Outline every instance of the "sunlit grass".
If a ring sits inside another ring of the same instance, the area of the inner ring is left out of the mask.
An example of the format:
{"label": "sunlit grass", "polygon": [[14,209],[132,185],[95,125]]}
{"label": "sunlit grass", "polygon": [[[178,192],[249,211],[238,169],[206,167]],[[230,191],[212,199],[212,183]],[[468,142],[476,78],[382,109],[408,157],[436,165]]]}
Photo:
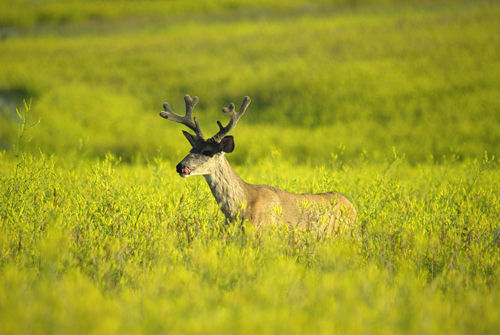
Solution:
{"label": "sunlit grass", "polygon": [[59,332],[121,331],[156,332],[238,332],[244,330],[278,332],[331,331],[364,333],[373,329],[392,332],[439,333],[444,329],[460,333],[491,331],[499,326],[499,199],[496,191],[500,187],[496,164],[487,160],[411,167],[401,158],[381,166],[369,164],[339,169],[292,165],[283,160],[236,168],[245,179],[269,183],[297,192],[336,190],[348,194],[358,208],[358,225],[344,231],[334,240],[320,238],[313,232],[295,231],[285,226],[259,229],[248,224],[243,232],[237,225],[226,227],[203,178],[182,179],[175,175],[174,163],[157,160],[147,165],[124,165],[110,155],[103,161],[85,161],[26,156],[15,176],[14,163],[3,155],[1,185],[3,201],[1,206],[0,313],[2,333],[55,329]]}
{"label": "sunlit grass", "polygon": [[[216,118],[221,117],[220,108],[249,94],[253,101],[240,129],[248,134],[260,132],[265,143],[276,142],[277,128],[287,127],[279,143],[293,156],[305,155],[321,162],[328,161],[330,152],[343,145],[346,157],[356,159],[364,149],[374,159],[387,157],[394,146],[413,163],[427,161],[431,155],[436,159],[454,154],[464,158],[481,156],[485,150],[498,156],[498,64],[497,60],[499,6],[477,2],[416,7],[408,6],[377,6],[366,9],[336,11],[334,6],[321,12],[304,12],[273,15],[272,11],[253,17],[226,17],[208,13],[202,17],[182,20],[154,19],[96,23],[96,27],[87,23],[48,26],[39,33],[29,30],[1,41],[0,62],[10,65],[0,68],[1,89],[5,96],[20,91],[34,98],[34,111],[44,124],[36,130],[32,150],[42,147],[46,152],[65,152],[84,146],[89,155],[103,157],[109,150],[130,161],[138,155],[155,157],[160,149],[164,156],[175,154],[183,139],[177,127],[167,124],[157,116],[163,101],[168,101],[177,111],[183,108],[182,96],[187,93],[200,96],[198,114],[205,129],[216,131]],[[14,140],[12,116],[4,110],[2,117],[2,143],[6,149]],[[245,135],[236,139],[246,156],[251,150],[250,138]],[[315,138],[325,138],[320,146],[306,135],[311,128]]]}
{"label": "sunlit grass", "polygon": [[[500,153],[499,84],[500,7],[493,1],[382,2],[374,1],[290,1],[262,0],[109,2],[53,1],[5,1],[0,4],[0,287],[0,334],[234,333],[413,334],[496,334],[500,328],[500,182],[497,158]],[[237,149],[228,158],[240,176],[249,183],[271,185],[293,192],[341,192],[353,202],[359,215],[356,225],[342,229],[334,239],[284,225],[256,227],[249,223],[226,224],[203,178],[178,178],[174,167],[190,149],[179,128],[157,116],[165,100],[180,114],[185,93],[201,97],[196,111],[206,135],[217,130],[216,120],[225,118],[220,109],[249,95],[253,102],[233,133]]]}

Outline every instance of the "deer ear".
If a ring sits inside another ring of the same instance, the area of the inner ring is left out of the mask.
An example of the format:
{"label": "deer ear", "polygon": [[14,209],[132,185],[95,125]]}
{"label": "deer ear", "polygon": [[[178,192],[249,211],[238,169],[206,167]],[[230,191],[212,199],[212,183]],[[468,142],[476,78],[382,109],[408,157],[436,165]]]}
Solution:
{"label": "deer ear", "polygon": [[223,152],[230,153],[234,150],[235,145],[233,136],[226,136],[221,140],[220,144],[220,148]]}
{"label": "deer ear", "polygon": [[193,148],[195,146],[196,140],[195,136],[183,130],[182,132],[187,139],[190,143]]}

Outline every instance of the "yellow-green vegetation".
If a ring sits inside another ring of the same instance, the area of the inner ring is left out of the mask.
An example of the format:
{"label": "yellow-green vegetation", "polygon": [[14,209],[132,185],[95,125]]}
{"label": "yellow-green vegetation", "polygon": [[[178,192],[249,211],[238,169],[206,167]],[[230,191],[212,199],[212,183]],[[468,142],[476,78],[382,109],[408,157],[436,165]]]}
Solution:
{"label": "yellow-green vegetation", "polygon": [[[498,47],[500,43],[500,6],[475,1],[470,3],[437,4],[413,7],[397,5],[359,6],[349,10],[344,7],[292,7],[286,10],[229,13],[225,11],[191,17],[190,13],[145,19],[127,17],[114,21],[102,20],[62,25],[44,24],[32,28],[12,27],[4,30],[5,37],[0,43],[0,83],[3,96],[32,96],[35,119],[41,118],[43,125],[35,130],[33,145],[46,151],[62,153],[80,148],[89,154],[102,156],[110,150],[128,161],[137,155],[155,157],[159,150],[166,155],[177,152],[182,136],[176,125],[167,125],[156,115],[166,99],[177,109],[183,109],[183,94],[197,95],[201,98],[198,110],[203,128],[217,130],[215,118],[220,116],[220,108],[247,95],[253,98],[251,109],[239,129],[235,159],[239,162],[258,159],[268,150],[268,146],[252,146],[252,135],[257,129],[263,142],[278,146],[292,156],[323,163],[330,159],[330,153],[343,144],[346,158],[355,158],[365,150],[369,156],[386,156],[395,144],[412,163],[453,154],[468,156],[481,156],[485,150],[494,155],[499,153]],[[15,137],[11,127],[15,114],[3,111],[0,129],[4,147],[8,148]],[[286,132],[277,131],[284,126],[288,127]]]}
{"label": "yellow-green vegetation", "polygon": [[294,231],[285,226],[259,229],[247,224],[243,232],[236,224],[226,227],[205,182],[200,178],[187,181],[176,176],[172,168],[175,162],[159,160],[143,165],[124,165],[111,155],[102,161],[84,161],[28,156],[17,166],[2,156],[0,250],[0,329],[1,333],[173,333],[416,333],[495,333],[500,325],[500,275],[499,180],[497,166],[486,160],[411,167],[400,158],[387,165],[363,164],[355,168],[330,165],[314,169],[293,165],[272,157],[267,162],[239,169],[245,178],[282,186],[293,191],[305,192],[335,189],[349,194],[358,207],[359,225],[342,231],[334,240],[319,237],[313,232]]}
{"label": "yellow-green vegetation", "polygon": [[[500,4],[496,1],[271,1],[10,1],[0,2],[0,154],[0,334],[237,333],[412,334],[496,334],[500,328],[500,171],[496,158],[500,150]],[[236,150],[228,157],[241,177],[249,182],[270,184],[294,192],[338,191],[347,195],[357,207],[358,222],[331,238],[285,226],[256,227],[248,223],[226,224],[203,178],[180,179],[174,167],[190,149],[179,127],[158,117],[162,102],[168,101],[177,112],[182,112],[184,93],[200,96],[196,112],[206,133],[216,132],[221,107],[250,95],[253,102],[235,130]]]}

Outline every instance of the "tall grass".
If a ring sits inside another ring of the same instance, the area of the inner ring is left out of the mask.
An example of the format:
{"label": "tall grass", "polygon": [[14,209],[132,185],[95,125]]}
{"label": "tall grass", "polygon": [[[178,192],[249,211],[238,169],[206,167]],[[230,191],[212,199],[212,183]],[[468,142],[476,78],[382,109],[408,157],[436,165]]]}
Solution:
{"label": "tall grass", "polygon": [[257,228],[248,223],[243,231],[238,225],[226,226],[203,179],[182,179],[175,176],[174,163],[158,160],[145,165],[124,165],[115,157],[108,155],[104,161],[70,160],[40,156],[27,156],[17,176],[12,172],[15,162],[1,158],[1,230],[0,328],[2,333],[35,332],[86,333],[90,331],[147,333],[180,332],[264,332],[443,333],[493,333],[499,326],[500,203],[497,193],[499,183],[497,165],[489,160],[412,167],[403,159],[397,159],[383,166],[366,165],[336,169],[293,165],[285,161],[262,163],[251,168],[237,168],[245,179],[267,182],[296,192],[335,189],[349,194],[358,207],[358,226],[343,231],[335,240],[320,238],[313,232],[296,231],[286,226]]}
{"label": "tall grass", "polygon": [[[500,25],[497,1],[396,2],[392,1],[207,1],[87,2],[55,1],[3,1],[0,5],[0,133],[0,334],[179,333],[313,333],[496,334],[500,328],[500,182],[498,165],[500,124],[498,50]],[[334,239],[284,225],[256,227],[247,222],[226,225],[203,178],[179,179],[174,168],[189,148],[178,127],[157,116],[165,99],[180,114],[185,93],[201,97],[196,111],[206,135],[215,130],[221,107],[249,95],[253,102],[234,133],[237,148],[228,158],[242,178],[251,183],[272,185],[294,192],[336,191],[347,195],[357,208],[358,223],[341,231]]]}

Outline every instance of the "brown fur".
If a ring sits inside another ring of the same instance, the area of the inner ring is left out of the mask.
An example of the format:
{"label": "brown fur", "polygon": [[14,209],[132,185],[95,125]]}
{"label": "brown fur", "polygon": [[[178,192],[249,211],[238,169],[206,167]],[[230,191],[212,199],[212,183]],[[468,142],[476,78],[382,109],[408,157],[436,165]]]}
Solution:
{"label": "brown fur", "polygon": [[223,155],[217,159],[212,160],[218,165],[212,169],[213,173],[204,175],[219,206],[228,220],[232,221],[238,218],[256,223],[283,223],[302,228],[313,226],[321,223],[322,227],[316,228],[332,233],[342,224],[351,224],[355,219],[356,215],[353,205],[345,196],[335,192],[316,194],[295,194],[267,185],[252,185],[243,181],[232,168],[226,158]]}

